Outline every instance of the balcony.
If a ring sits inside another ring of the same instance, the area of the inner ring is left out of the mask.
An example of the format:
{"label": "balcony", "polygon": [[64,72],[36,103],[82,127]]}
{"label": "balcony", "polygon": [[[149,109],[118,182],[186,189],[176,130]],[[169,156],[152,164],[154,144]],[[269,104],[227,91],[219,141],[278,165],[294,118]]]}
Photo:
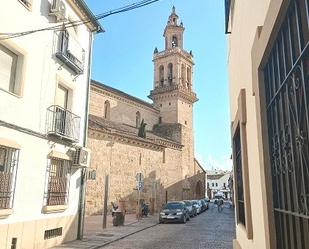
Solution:
{"label": "balcony", "polygon": [[80,117],[69,111],[59,106],[53,105],[54,106],[50,106],[47,110],[47,134],[51,136],[53,136],[70,141],[71,142],[78,142],[79,140],[80,124]]}
{"label": "balcony", "polygon": [[74,38],[70,37],[69,38],[69,33],[66,31],[61,31],[59,37],[58,51],[56,53],[56,57],[60,60],[68,67],[74,72],[77,74],[82,74],[84,70],[84,56],[85,52]]}

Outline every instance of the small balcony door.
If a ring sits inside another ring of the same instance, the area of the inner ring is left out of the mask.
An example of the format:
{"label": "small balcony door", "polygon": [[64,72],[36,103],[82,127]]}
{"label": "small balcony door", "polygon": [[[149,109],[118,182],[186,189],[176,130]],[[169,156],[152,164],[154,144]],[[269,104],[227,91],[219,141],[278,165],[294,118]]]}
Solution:
{"label": "small balcony door", "polygon": [[67,131],[68,133],[67,129],[71,127],[70,126],[67,122],[68,121],[67,118],[66,111],[68,108],[68,97],[69,93],[68,89],[59,84],[58,83],[56,94],[56,98],[55,102],[56,106],[56,121],[55,123],[56,127],[56,132],[61,134],[63,135],[68,134]]}

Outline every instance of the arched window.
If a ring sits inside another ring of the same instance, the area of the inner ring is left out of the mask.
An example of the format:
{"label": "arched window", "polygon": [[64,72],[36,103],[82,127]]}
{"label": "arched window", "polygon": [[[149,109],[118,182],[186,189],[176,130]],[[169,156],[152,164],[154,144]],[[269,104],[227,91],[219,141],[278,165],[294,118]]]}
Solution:
{"label": "arched window", "polygon": [[110,103],[107,99],[104,104],[104,118],[109,120],[110,118]]}
{"label": "arched window", "polygon": [[191,67],[188,67],[187,70],[187,86],[190,90],[191,86]]}
{"label": "arched window", "polygon": [[185,69],[185,65],[183,63],[181,67],[181,73],[182,83],[185,87],[186,86],[186,82],[185,73],[186,73]]}
{"label": "arched window", "polygon": [[163,87],[164,83],[164,67],[162,64],[159,68],[159,78],[160,86]]}
{"label": "arched window", "polygon": [[178,40],[176,36],[173,36],[172,39],[172,45],[173,49],[174,47],[178,47]]}
{"label": "arched window", "polygon": [[174,64],[170,63],[168,65],[168,81],[170,85],[172,84],[173,76],[173,65]]}
{"label": "arched window", "polygon": [[136,127],[139,128],[141,121],[141,115],[139,111],[137,111],[136,114]]}

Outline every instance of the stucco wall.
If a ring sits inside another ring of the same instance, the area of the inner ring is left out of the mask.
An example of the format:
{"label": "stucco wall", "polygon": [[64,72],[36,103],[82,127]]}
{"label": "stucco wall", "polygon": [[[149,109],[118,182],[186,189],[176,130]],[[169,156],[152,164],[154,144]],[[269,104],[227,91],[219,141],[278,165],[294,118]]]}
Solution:
{"label": "stucco wall", "polygon": [[231,121],[233,121],[236,115],[238,104],[238,97],[241,88],[246,89],[246,98],[247,118],[246,129],[247,133],[249,178],[252,214],[253,240],[248,240],[245,231],[241,226],[237,226],[236,232],[236,236],[240,246],[247,249],[254,248],[266,248],[264,229],[265,226],[263,216],[265,215],[262,204],[261,177],[257,131],[256,109],[255,102],[255,98],[252,94],[252,65],[251,52],[254,38],[256,33],[257,27],[263,25],[270,1],[266,0],[254,1],[241,0],[235,1],[234,10],[230,16],[232,23],[231,34],[228,35],[228,44],[229,48],[228,55],[229,86],[230,92],[230,103]]}
{"label": "stucco wall", "polygon": [[[11,248],[12,237],[17,237],[17,248],[46,248],[60,243],[64,241],[76,239],[77,228],[76,224],[80,185],[80,169],[72,169],[70,179],[69,200],[65,210],[47,214],[42,209],[49,151],[55,150],[65,154],[73,146],[58,140],[43,138],[46,133],[46,126],[47,108],[55,103],[55,95],[57,87],[60,83],[69,89],[68,109],[81,118],[80,122],[79,141],[76,145],[83,146],[86,103],[88,83],[88,55],[91,43],[89,30],[83,24],[77,27],[77,39],[80,45],[85,51],[84,73],[77,76],[61,61],[55,57],[59,43],[58,38],[59,32],[49,31],[39,32],[13,39],[1,40],[0,44],[8,48],[18,55],[18,60],[23,63],[17,71],[17,84],[21,84],[20,94],[13,94],[0,88],[0,120],[8,123],[10,128],[0,127],[0,139],[9,139],[20,145],[20,154],[17,171],[16,184],[12,215],[0,217],[0,249]],[[0,9],[0,29],[4,32],[16,32],[32,30],[45,27],[53,26],[57,24],[55,17],[49,15],[51,1],[33,1],[29,9],[24,6],[20,0],[12,1],[6,0],[1,3],[6,7]],[[62,236],[44,240],[44,231],[53,228],[63,227]],[[67,16],[73,20],[81,19],[65,0]],[[15,125],[27,129],[23,131],[9,125]]]}

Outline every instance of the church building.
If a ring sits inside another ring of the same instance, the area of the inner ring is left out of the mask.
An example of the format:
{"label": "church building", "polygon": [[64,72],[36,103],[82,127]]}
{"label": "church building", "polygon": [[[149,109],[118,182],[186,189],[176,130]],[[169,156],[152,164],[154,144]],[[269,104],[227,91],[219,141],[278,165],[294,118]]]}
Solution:
{"label": "church building", "polygon": [[[108,203],[117,202],[125,206],[126,212],[135,212],[138,198],[150,204],[151,212],[158,211],[163,203],[172,200],[197,199],[205,197],[205,172],[194,156],[193,105],[198,100],[193,90],[192,74],[194,62],[192,52],[188,53],[183,47],[183,33],[185,29],[183,23],[179,23],[177,15],[173,7],[163,34],[165,41],[165,49],[160,53],[156,47],[153,54],[154,70],[154,77],[153,88],[148,96],[153,102],[147,102],[96,81],[92,81],[90,95],[89,109],[88,146],[91,151],[91,159],[87,184],[86,199],[86,215],[98,214],[102,213],[104,196],[107,188],[108,198]],[[142,174],[142,184],[140,194],[137,189],[136,176]]]}

